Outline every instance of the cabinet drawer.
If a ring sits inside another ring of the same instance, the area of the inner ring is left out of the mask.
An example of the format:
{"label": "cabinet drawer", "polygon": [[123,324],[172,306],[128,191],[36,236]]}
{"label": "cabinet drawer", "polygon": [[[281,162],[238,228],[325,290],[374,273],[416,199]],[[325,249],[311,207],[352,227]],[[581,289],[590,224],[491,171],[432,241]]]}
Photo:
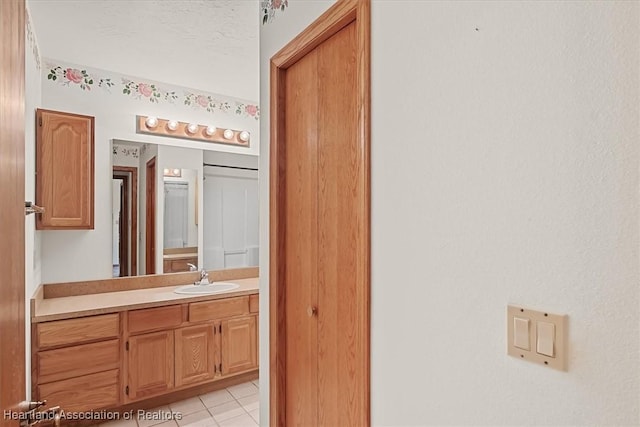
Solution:
{"label": "cabinet drawer", "polygon": [[259,297],[256,293],[256,295],[250,295],[249,298],[249,309],[250,313],[257,313],[259,310]]}
{"label": "cabinet drawer", "polygon": [[40,323],[37,326],[37,336],[39,348],[43,348],[69,344],[75,344],[102,339],[115,338],[119,336],[119,313],[110,314],[73,319]]}
{"label": "cabinet drawer", "polygon": [[62,381],[58,381],[38,386],[38,395],[40,400],[45,399],[52,405],[58,405],[67,412],[78,412],[113,407],[119,405],[119,392],[120,388],[119,381],[119,369],[78,377]]}
{"label": "cabinet drawer", "polygon": [[167,329],[178,326],[182,323],[182,309],[180,305],[169,306],[147,309],[136,310],[128,312],[128,327],[130,334],[153,330],[162,329]]}
{"label": "cabinet drawer", "polygon": [[119,355],[120,349],[120,340],[116,339],[108,341],[69,347],[53,350],[39,352],[37,356],[38,382],[41,384],[53,381],[57,381],[112,369],[118,368],[120,359]]}
{"label": "cabinet drawer", "polygon": [[241,297],[237,297],[218,300],[193,303],[189,304],[189,321],[193,322],[218,319],[240,315],[247,314],[249,313],[249,296],[243,296]]}

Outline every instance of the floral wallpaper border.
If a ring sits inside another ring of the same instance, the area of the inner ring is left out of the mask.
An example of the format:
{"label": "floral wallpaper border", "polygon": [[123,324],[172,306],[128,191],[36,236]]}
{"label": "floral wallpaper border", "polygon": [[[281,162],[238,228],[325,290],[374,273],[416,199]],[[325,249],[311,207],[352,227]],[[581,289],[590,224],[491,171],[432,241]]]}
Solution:
{"label": "floral wallpaper border", "polygon": [[138,147],[133,147],[115,144],[113,144],[112,151],[113,156],[131,157],[138,160],[140,154]]}
{"label": "floral wallpaper border", "polygon": [[276,15],[276,11],[284,12],[288,5],[288,0],[261,0],[262,22],[263,26],[264,25],[273,21]]}
{"label": "floral wallpaper border", "polygon": [[178,106],[186,106],[205,111],[213,114],[224,113],[251,119],[258,120],[260,116],[260,107],[255,104],[213,94],[198,92],[185,88],[180,95],[178,87],[169,87],[162,84],[148,81],[135,77],[110,75],[105,71],[95,71],[88,68],[73,66],[47,61],[46,66],[48,70],[47,81],[72,88],[77,88],[88,93],[95,88],[100,88],[111,94],[115,94],[110,89],[116,89],[116,94],[147,102],[172,104]]}
{"label": "floral wallpaper border", "polygon": [[30,14],[27,7],[25,10],[25,25],[26,39],[28,43],[35,61],[37,69],[41,71],[41,58],[37,41],[36,36],[34,32]]}

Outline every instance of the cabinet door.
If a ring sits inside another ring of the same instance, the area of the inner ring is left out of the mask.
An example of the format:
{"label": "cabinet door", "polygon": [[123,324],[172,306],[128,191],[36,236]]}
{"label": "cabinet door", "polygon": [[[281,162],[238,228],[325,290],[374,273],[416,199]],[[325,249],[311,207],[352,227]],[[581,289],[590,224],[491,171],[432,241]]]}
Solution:
{"label": "cabinet door", "polygon": [[37,109],[36,154],[36,204],[45,208],[45,213],[36,216],[36,229],[94,229],[94,117]]}
{"label": "cabinet door", "polygon": [[164,393],[172,389],[174,385],[174,330],[129,337],[128,373],[129,399],[136,400]]}
{"label": "cabinet door", "polygon": [[218,349],[214,341],[214,324],[201,325],[183,328],[175,330],[175,383],[176,387],[194,384],[210,380],[214,378],[215,370],[215,354]]}
{"label": "cabinet door", "polygon": [[222,375],[228,375],[252,369],[257,367],[257,354],[256,339],[257,335],[256,320],[256,316],[248,316],[246,317],[225,320],[221,322],[221,361]]}

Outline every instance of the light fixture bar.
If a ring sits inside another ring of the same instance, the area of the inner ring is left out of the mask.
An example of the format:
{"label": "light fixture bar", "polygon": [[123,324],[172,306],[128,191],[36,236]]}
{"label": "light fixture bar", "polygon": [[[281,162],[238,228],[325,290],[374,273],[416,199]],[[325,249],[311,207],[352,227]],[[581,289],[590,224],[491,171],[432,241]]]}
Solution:
{"label": "light fixture bar", "polygon": [[247,131],[229,129],[216,127],[209,124],[205,125],[166,119],[157,118],[154,116],[143,116],[137,115],[137,122],[136,133],[170,137],[184,139],[235,145],[249,147],[250,135]]}

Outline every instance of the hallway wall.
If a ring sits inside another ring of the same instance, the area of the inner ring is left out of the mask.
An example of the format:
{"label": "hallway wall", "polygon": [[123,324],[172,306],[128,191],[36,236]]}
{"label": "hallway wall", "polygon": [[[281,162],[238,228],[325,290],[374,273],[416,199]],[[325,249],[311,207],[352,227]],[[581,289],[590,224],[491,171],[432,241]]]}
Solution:
{"label": "hallway wall", "polygon": [[[634,2],[584,2],[394,1],[372,0],[372,424],[391,426],[424,425],[634,425],[639,423],[640,363],[638,182],[639,144],[640,3]],[[262,114],[261,175],[261,293],[261,408],[267,408],[268,248],[268,179],[269,116],[268,59],[332,3],[293,1],[261,31]],[[569,315],[569,372],[559,372],[506,356],[506,306],[510,303]],[[269,416],[263,411],[262,426]]]}

